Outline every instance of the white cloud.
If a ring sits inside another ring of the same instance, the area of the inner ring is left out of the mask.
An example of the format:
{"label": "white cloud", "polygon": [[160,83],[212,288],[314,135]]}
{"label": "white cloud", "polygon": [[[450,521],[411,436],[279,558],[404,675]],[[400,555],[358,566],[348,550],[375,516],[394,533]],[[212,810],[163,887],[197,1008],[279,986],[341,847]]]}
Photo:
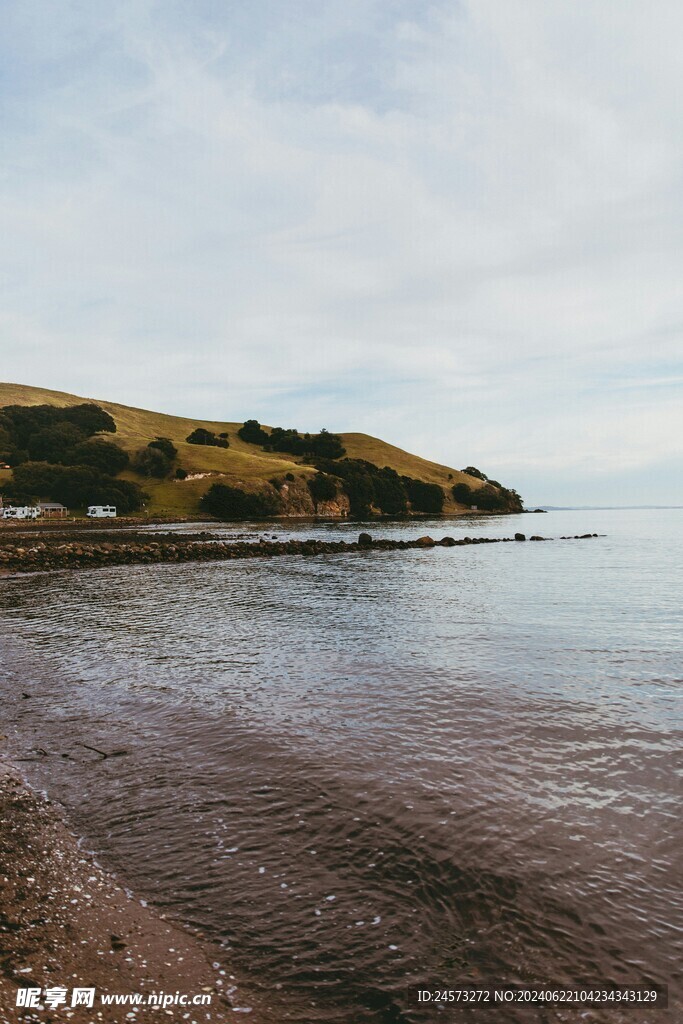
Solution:
{"label": "white cloud", "polygon": [[[680,401],[659,382],[681,380],[680,143],[676,99],[682,85],[677,49],[683,18],[678,4],[662,0],[655,18],[642,4],[556,0],[471,0],[460,5],[371,2],[261,3],[233,9],[201,2],[190,5],[139,3],[60,5],[60,17],[40,3],[10,3],[5,145],[10,157],[0,188],[0,230],[5,241],[3,377],[197,415],[260,418],[313,428],[362,429],[451,464],[476,463],[550,501],[543,482],[585,481],[585,498],[600,497],[601,476],[617,473],[621,494],[642,468],[681,457]],[[668,468],[660,500],[674,500]]]}

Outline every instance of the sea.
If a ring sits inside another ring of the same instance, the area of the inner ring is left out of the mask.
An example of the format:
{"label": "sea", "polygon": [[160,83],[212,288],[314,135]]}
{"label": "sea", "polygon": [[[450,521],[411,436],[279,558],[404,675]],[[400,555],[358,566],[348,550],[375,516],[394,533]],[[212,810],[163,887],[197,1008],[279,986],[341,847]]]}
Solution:
{"label": "sea", "polygon": [[[683,509],[554,511],[547,514],[360,523],[287,521],[226,525],[180,524],[172,528],[214,539],[354,539],[362,529],[379,538],[543,535],[554,542],[377,551],[39,573],[0,579],[0,694],[5,751],[30,781],[58,803],[86,846],[139,897],[218,942],[238,978],[231,997],[242,1014],[265,1004],[275,1020],[337,1024],[420,1024],[433,1021],[658,1021],[683,1019],[642,1005],[574,1011],[568,1006],[511,1005],[495,1013],[434,998],[435,993],[490,986],[669,986],[670,1008],[680,999],[683,944],[683,835],[681,807]],[[586,541],[559,538],[597,532]]]}

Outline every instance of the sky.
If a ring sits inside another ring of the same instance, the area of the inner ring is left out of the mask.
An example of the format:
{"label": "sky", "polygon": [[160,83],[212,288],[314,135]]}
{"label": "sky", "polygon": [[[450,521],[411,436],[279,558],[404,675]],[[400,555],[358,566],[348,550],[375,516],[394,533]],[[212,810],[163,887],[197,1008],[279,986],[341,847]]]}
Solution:
{"label": "sky", "polygon": [[260,421],[304,430],[363,431],[455,468],[474,465],[519,491],[531,504],[683,504],[683,312],[681,130],[683,8],[678,0],[590,0],[177,0],[1,0],[0,378],[197,418]]}

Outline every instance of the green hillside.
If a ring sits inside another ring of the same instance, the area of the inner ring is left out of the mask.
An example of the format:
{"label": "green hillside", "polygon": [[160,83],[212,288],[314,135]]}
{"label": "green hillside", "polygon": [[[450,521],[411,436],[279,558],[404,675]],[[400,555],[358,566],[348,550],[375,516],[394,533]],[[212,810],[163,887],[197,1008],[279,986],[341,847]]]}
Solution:
{"label": "green hillside", "polygon": [[[117,434],[112,439],[132,455],[157,436],[168,437],[178,449],[177,463],[191,474],[210,474],[199,479],[179,481],[142,478],[128,470],[121,476],[140,483],[151,497],[147,505],[147,514],[192,515],[196,513],[198,500],[210,485],[219,481],[253,490],[274,477],[282,478],[290,472],[300,478],[314,475],[315,470],[298,457],[283,453],[267,453],[257,446],[243,442],[236,434],[242,422],[215,421],[187,418],[133,408],[93,397],[86,397],[24,385],[0,383],[0,406],[49,404],[63,407],[93,402],[110,414],[116,422]],[[453,484],[464,482],[475,488],[481,487],[481,481],[455,469],[425,460],[369,435],[358,433],[343,433],[342,438],[349,458],[366,460],[381,467],[389,466],[400,474],[443,486],[447,496],[444,512],[463,511],[449,496]],[[189,444],[184,440],[195,427],[203,427],[218,434],[228,431],[230,445],[228,449]],[[11,476],[10,471],[0,471],[0,484]]]}

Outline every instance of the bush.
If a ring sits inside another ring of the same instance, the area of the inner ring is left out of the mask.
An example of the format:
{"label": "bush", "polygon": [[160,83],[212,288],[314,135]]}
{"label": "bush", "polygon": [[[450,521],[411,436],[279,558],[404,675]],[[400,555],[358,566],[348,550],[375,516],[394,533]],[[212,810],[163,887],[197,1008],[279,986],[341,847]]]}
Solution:
{"label": "bush", "polygon": [[153,477],[161,479],[168,475],[170,471],[172,463],[168,456],[158,448],[149,446],[139,450],[134,457],[131,464],[132,469],[137,473],[144,476]]}
{"label": "bush", "polygon": [[78,443],[68,454],[68,463],[74,465],[82,465],[91,466],[105,473],[114,476],[129,465],[129,456],[121,447],[111,442],[100,439],[96,439]]}
{"label": "bush", "polygon": [[307,481],[308,488],[315,503],[332,500],[337,496],[337,486],[335,480],[331,477],[325,474],[319,472],[312,478]]}
{"label": "bush", "polygon": [[293,473],[289,472],[285,475],[285,479],[288,481],[295,481],[295,477]]}
{"label": "bush", "polygon": [[249,493],[237,488],[222,484],[213,484],[200,500],[200,509],[222,520],[236,520],[267,517],[275,515],[281,510],[281,501],[278,496],[270,492]]}
{"label": "bush", "polygon": [[175,478],[179,480],[183,480],[187,478],[188,474],[186,470],[180,467],[178,467],[175,472]]}
{"label": "bush", "polygon": [[157,437],[149,443],[147,447],[159,449],[171,462],[174,461],[178,454],[178,450],[169,438],[161,437]]}
{"label": "bush", "polygon": [[229,448],[229,441],[224,437],[216,437],[215,433],[204,428],[199,427],[195,429],[185,440],[189,443],[199,445],[213,446],[224,448]]}

